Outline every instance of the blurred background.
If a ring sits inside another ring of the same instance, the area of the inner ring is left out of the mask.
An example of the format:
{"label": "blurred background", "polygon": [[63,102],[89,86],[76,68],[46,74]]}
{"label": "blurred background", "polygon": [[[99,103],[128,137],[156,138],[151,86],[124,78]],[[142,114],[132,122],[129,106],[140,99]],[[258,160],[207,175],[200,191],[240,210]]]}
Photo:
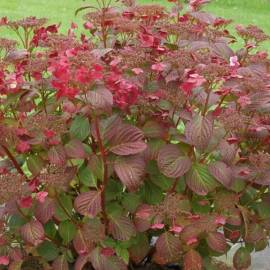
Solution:
{"label": "blurred background", "polygon": [[[72,21],[80,24],[82,13],[75,17],[74,13],[77,8],[84,4],[94,4],[96,0],[88,0],[84,1],[80,0],[0,0],[0,17],[5,16],[11,19],[18,19],[26,16],[47,17],[51,23],[57,23],[62,22],[62,27],[60,28],[64,31],[70,26],[70,22]],[[268,34],[270,34],[270,0],[212,0],[211,4],[207,5],[205,9],[218,16],[233,20],[234,24],[242,24],[246,25],[251,24],[255,24],[264,30]],[[157,3],[169,6],[168,0],[138,0],[139,3],[149,4],[152,3]],[[270,43],[266,43],[262,46],[266,49],[270,50]],[[4,32],[0,28],[0,36],[7,36],[8,34]],[[230,30],[234,33],[232,25]]]}

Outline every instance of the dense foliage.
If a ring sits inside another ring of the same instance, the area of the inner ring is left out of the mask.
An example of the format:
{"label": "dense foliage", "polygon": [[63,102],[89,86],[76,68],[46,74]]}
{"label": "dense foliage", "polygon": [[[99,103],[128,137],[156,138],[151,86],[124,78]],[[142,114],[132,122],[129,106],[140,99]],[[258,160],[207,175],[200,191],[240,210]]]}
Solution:
{"label": "dense foliage", "polygon": [[[134,0],[123,0],[118,8],[104,0],[99,0],[97,7],[83,7],[78,12],[86,12],[84,28],[79,36],[79,27],[73,23],[66,35],[59,33],[58,25],[48,25],[46,19],[31,17],[13,22],[4,17],[0,21],[1,27],[6,27],[18,35],[18,41],[0,38],[0,149],[1,161],[0,172],[1,234],[0,265],[9,269],[24,269],[29,264],[36,269],[66,270],[74,263],[74,269],[122,270],[152,262],[162,265],[178,263],[186,270],[212,269],[210,258],[227,253],[233,243],[242,242],[241,247],[234,256],[235,269],[246,269],[251,263],[250,252],[265,249],[270,235],[270,63],[267,53],[259,50],[259,44],[270,37],[253,25],[236,27],[238,38],[232,36],[226,28],[230,21],[206,13],[200,9],[209,0],[190,0],[188,4],[171,0],[173,7],[170,12],[158,5],[137,5]],[[235,53],[229,45],[236,42],[243,45]]]}

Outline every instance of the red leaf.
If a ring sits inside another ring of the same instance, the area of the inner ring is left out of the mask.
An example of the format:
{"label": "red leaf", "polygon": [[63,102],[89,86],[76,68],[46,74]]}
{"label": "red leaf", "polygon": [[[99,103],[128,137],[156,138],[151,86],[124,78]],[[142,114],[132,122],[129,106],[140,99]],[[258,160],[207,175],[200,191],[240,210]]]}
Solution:
{"label": "red leaf", "polygon": [[35,216],[38,220],[44,224],[48,222],[53,216],[55,211],[55,204],[53,199],[47,197],[44,203],[42,203],[38,202],[35,211]]}
{"label": "red leaf", "polygon": [[191,248],[184,256],[184,270],[202,270],[203,268],[203,261],[201,255],[196,251],[192,249]]}
{"label": "red leaf", "polygon": [[59,146],[55,146],[51,147],[49,151],[48,152],[48,157],[50,162],[56,165],[63,166],[66,162],[66,153],[64,147],[61,145],[57,145]]}
{"label": "red leaf", "polygon": [[145,172],[145,162],[142,156],[134,156],[130,157],[124,158],[119,158],[115,161],[114,166],[115,171],[117,175],[123,184],[127,187],[129,191],[135,191],[141,186],[143,177]]}
{"label": "red leaf", "polygon": [[78,158],[81,159],[85,158],[85,152],[84,147],[82,143],[82,142],[77,139],[73,139],[65,145],[65,151],[68,157],[74,158]]}
{"label": "red leaf", "polygon": [[233,172],[231,168],[227,165],[224,163],[220,161],[218,161],[214,163],[209,165],[208,168],[208,169],[212,176],[213,176],[222,184],[226,187],[229,188],[231,187],[233,178]]}
{"label": "red leaf", "polygon": [[131,220],[127,217],[125,216],[121,216],[119,217],[110,217],[109,227],[109,231],[115,239],[122,241],[126,241],[130,239],[133,235],[134,237],[136,233],[135,227]]}
{"label": "red leaf", "polygon": [[73,240],[73,244],[74,248],[79,255],[83,255],[89,253],[94,247],[94,246],[93,242],[89,241],[87,241],[88,239],[85,235],[84,237],[84,232],[80,229],[79,229]]}
{"label": "red leaf", "polygon": [[206,239],[208,246],[214,251],[216,251],[220,253],[225,253],[227,249],[227,245],[226,240],[223,234],[219,232],[212,232],[210,233],[209,233]]}
{"label": "red leaf", "polygon": [[110,151],[118,155],[130,155],[139,153],[145,150],[147,146],[145,142],[143,140],[143,134],[141,130],[136,127],[129,125],[121,125],[117,130],[117,131],[112,139],[110,143]]}
{"label": "red leaf", "polygon": [[228,164],[230,164],[234,161],[237,151],[237,146],[235,144],[231,144],[226,141],[227,140],[222,140],[219,145],[219,147],[218,147],[223,161]]}
{"label": "red leaf", "polygon": [[90,258],[88,257],[91,257],[87,254],[88,255],[82,255],[78,257],[75,263],[74,270],[83,270],[85,265],[87,264],[88,261],[89,263]]}
{"label": "red leaf", "polygon": [[156,253],[154,258],[157,263],[164,264],[171,263],[177,260],[181,253],[181,246],[179,237],[174,236],[173,234],[169,232],[164,232],[158,239],[156,243]]}
{"label": "red leaf", "polygon": [[203,116],[197,115],[194,119],[187,123],[185,130],[185,134],[187,139],[190,144],[195,146],[196,147],[200,150],[204,150],[208,145],[213,133],[213,121],[210,116]]}
{"label": "red leaf", "polygon": [[23,240],[29,244],[36,246],[43,242],[45,235],[44,229],[42,224],[38,221],[36,220],[32,220],[21,227],[21,235]]}
{"label": "red leaf", "polygon": [[87,191],[89,192],[82,193],[77,196],[74,202],[74,207],[76,211],[82,215],[93,217],[95,216],[102,210],[101,205],[101,191]]}
{"label": "red leaf", "polygon": [[154,215],[154,213],[153,209],[150,205],[142,204],[137,209],[135,214],[134,221],[137,231],[142,232],[144,232],[148,230],[151,226],[151,221]]}
{"label": "red leaf", "polygon": [[98,88],[98,89],[90,91],[87,92],[86,96],[86,100],[91,106],[94,111],[95,109],[95,112],[99,111],[104,112],[102,111],[109,112],[110,112],[113,104],[113,96],[111,92],[108,89],[104,88]]}
{"label": "red leaf", "polygon": [[166,145],[160,149],[158,156],[158,166],[161,172],[166,176],[172,178],[178,178],[184,175],[190,168],[192,163],[189,157],[183,156],[178,146],[174,145],[170,144],[172,145]]}

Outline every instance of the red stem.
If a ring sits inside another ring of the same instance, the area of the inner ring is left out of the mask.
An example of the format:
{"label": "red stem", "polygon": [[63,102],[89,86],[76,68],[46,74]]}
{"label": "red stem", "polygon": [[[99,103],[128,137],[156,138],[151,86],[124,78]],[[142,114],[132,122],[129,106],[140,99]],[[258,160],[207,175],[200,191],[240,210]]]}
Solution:
{"label": "red stem", "polygon": [[102,159],[104,168],[103,183],[101,195],[101,200],[103,216],[105,224],[106,231],[107,231],[109,220],[106,211],[106,207],[105,200],[106,202],[105,193],[106,187],[108,183],[108,175],[107,156],[106,151],[103,144],[100,132],[99,126],[99,122],[98,118],[95,118],[95,126],[97,137],[98,144]]}
{"label": "red stem", "polygon": [[9,159],[11,160],[14,166],[18,172],[20,174],[24,176],[25,176],[25,175],[23,171],[17,161],[7,147],[2,144],[1,145],[1,146],[4,150]]}

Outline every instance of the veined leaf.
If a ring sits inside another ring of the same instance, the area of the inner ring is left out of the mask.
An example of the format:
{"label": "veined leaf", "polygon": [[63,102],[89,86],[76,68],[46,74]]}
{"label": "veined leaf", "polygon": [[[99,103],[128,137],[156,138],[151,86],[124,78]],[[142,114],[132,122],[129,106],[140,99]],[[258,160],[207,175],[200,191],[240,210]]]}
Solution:
{"label": "veined leaf", "polygon": [[227,188],[230,188],[232,184],[233,176],[233,172],[231,168],[223,162],[219,161],[218,161],[214,163],[213,163],[208,166],[208,169],[212,176],[213,176],[223,185]]}
{"label": "veined leaf", "polygon": [[179,147],[176,145],[168,144],[170,145],[166,145],[160,149],[158,156],[158,166],[161,172],[166,176],[172,178],[177,178],[183,176],[190,168],[192,163],[191,162],[190,158],[181,154]]}
{"label": "veined leaf", "polygon": [[147,146],[145,142],[143,140],[143,132],[135,126],[123,124],[121,126],[117,128],[117,131],[110,142],[110,151],[114,153],[115,154],[123,156],[136,154],[141,152],[145,150]]}
{"label": "veined leaf", "polygon": [[114,238],[121,241],[125,241],[129,240],[132,236],[135,236],[136,232],[135,227],[131,220],[128,217],[124,216],[117,217],[111,216],[110,219],[109,226],[109,230],[111,234],[112,234]]}
{"label": "veined leaf", "polygon": [[131,157],[123,158],[119,158],[115,161],[114,166],[115,171],[117,175],[123,184],[127,187],[129,191],[135,191],[140,187],[142,183],[142,179],[145,173],[145,162],[142,156],[133,156]]}
{"label": "veined leaf", "polygon": [[187,139],[190,144],[195,146],[196,147],[200,150],[204,150],[208,145],[210,140],[213,133],[213,121],[211,117],[209,116],[205,116],[197,115],[194,119],[187,123],[185,130],[185,134]]}
{"label": "veined leaf", "polygon": [[227,245],[226,240],[223,234],[219,232],[212,232],[210,233],[209,233],[206,239],[208,246],[214,251],[216,251],[220,253],[225,253],[227,249]]}
{"label": "veined leaf", "polygon": [[67,260],[66,260],[64,255],[59,256],[57,259],[55,259],[52,265],[53,269],[54,270],[69,270],[69,268]]}
{"label": "veined leaf", "polygon": [[166,232],[159,236],[159,237],[156,243],[156,253],[154,258],[158,263],[165,264],[173,262],[177,260],[180,255],[182,251],[181,248],[180,239],[169,232]]}
{"label": "veined leaf", "polygon": [[184,256],[184,270],[202,270],[203,268],[203,261],[201,255],[196,251],[192,249],[191,248]]}
{"label": "veined leaf", "polygon": [[65,151],[68,157],[81,159],[85,158],[85,152],[84,147],[81,141],[77,139],[72,139],[72,140],[68,142],[65,146]]}
{"label": "veined leaf", "polygon": [[32,220],[21,227],[21,235],[23,240],[29,244],[36,246],[43,242],[45,235],[44,229],[42,224],[38,221],[36,220]]}
{"label": "veined leaf", "polygon": [[63,239],[65,243],[69,243],[75,236],[76,232],[76,228],[74,224],[70,221],[68,220],[64,220],[66,221],[62,221],[59,225],[59,233],[62,238]]}
{"label": "veined leaf", "polygon": [[94,217],[95,216],[101,211],[101,191],[87,191],[89,192],[82,193],[77,196],[74,202],[74,207],[76,211],[82,215]]}
{"label": "veined leaf", "polygon": [[56,146],[52,146],[48,152],[48,156],[49,160],[52,164],[57,164],[55,165],[63,166],[66,162],[66,153],[64,147],[62,145],[58,145]]}
{"label": "veined leaf", "polygon": [[194,192],[199,195],[207,195],[207,193],[212,191],[219,185],[209,172],[207,166],[203,164],[195,164],[189,172],[187,173],[186,178],[186,183],[190,189]]}
{"label": "veined leaf", "polygon": [[38,202],[37,205],[35,209],[35,216],[38,220],[44,224],[48,222],[53,216],[55,212],[55,203],[53,199],[47,197],[43,203]]}
{"label": "veined leaf", "polygon": [[71,124],[70,131],[72,137],[76,138],[81,141],[83,141],[89,136],[90,132],[90,126],[89,122],[87,118],[83,116],[76,116],[73,120]]}

